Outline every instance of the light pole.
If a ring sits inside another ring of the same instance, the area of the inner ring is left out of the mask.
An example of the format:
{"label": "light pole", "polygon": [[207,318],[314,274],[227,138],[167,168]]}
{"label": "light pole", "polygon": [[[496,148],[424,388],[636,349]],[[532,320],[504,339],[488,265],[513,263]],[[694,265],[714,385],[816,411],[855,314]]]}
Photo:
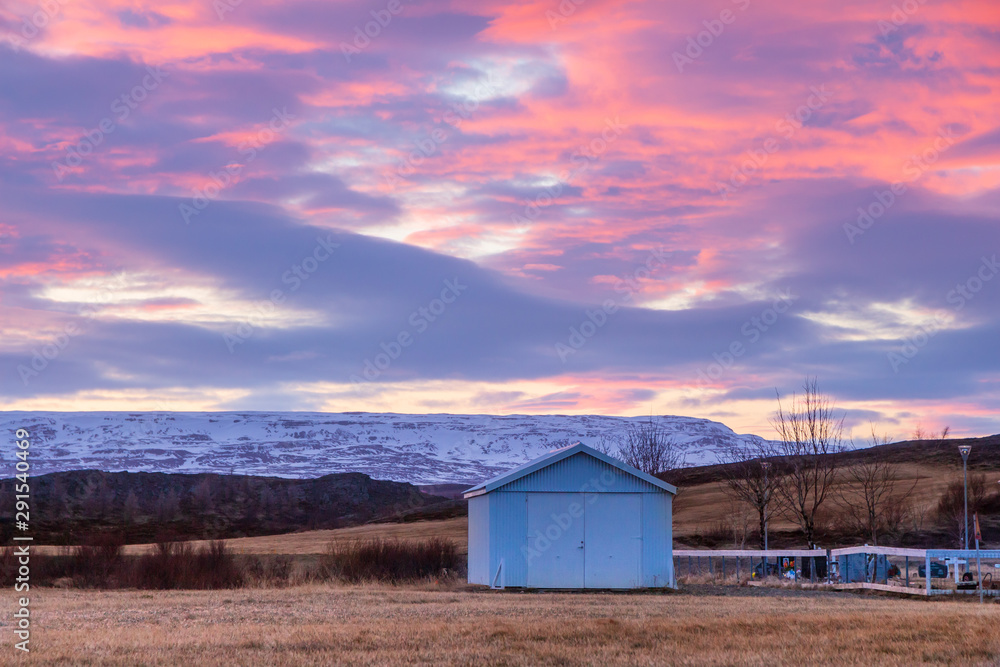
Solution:
{"label": "light pole", "polygon": [[768,530],[769,514],[770,492],[770,488],[768,480],[768,476],[769,470],[772,464],[767,461],[762,461],[761,465],[764,472],[764,550],[768,551]]}
{"label": "light pole", "polygon": [[964,491],[964,549],[968,551],[968,535],[969,531],[968,512],[968,495],[967,472],[967,462],[971,449],[971,445],[960,445],[959,450],[962,457],[963,463]]}

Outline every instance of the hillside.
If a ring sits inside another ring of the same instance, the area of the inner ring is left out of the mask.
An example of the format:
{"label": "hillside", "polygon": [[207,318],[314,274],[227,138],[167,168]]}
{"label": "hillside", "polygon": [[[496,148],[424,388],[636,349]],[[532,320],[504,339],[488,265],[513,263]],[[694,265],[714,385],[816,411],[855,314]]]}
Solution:
{"label": "hillside", "polygon": [[[243,412],[239,413],[4,412],[0,414],[0,431],[30,430],[32,441],[32,466],[35,474],[72,470],[95,469],[110,471],[195,473],[228,473],[307,478],[335,473],[360,472],[375,478],[422,484],[459,483],[471,485],[551,450],[580,441],[595,445],[601,437],[620,435],[634,418],[585,415],[504,416],[484,415],[419,415],[356,413]],[[752,435],[738,435],[721,423],[688,417],[668,416],[659,418],[664,430],[676,438],[690,466],[718,462],[720,452],[759,438]],[[15,448],[0,449],[0,462],[13,466]]]}
{"label": "hillside", "polygon": [[[985,544],[1000,545],[1000,476],[1000,434],[984,438],[923,441],[903,441],[883,446],[896,463],[900,489],[913,488],[903,534],[894,540],[901,545],[955,548],[954,536],[942,523],[936,513],[938,502],[948,485],[962,479],[962,463],[957,447],[965,443],[973,446],[969,461],[969,475],[986,475],[988,497],[981,518]],[[675,471],[664,477],[678,485],[680,492],[675,501],[674,523],[675,537],[678,543],[712,548],[733,543],[734,507],[723,482],[727,465],[712,465]],[[844,490],[844,473],[840,471],[833,495],[825,504],[820,514],[821,542],[842,545],[864,543],[864,539],[844,531],[835,495]],[[794,524],[779,515],[770,522],[771,544],[779,546],[801,546],[801,539]],[[837,453],[834,458],[840,468],[875,455],[870,448]],[[751,526],[750,548],[756,548],[756,534]]]}
{"label": "hillside", "polygon": [[[147,542],[165,536],[177,538],[222,538],[287,533],[305,529],[328,529],[354,525],[389,517],[445,509],[451,504],[447,499],[422,493],[411,484],[376,480],[359,473],[334,474],[312,479],[289,479],[240,475],[141,473],[111,473],[91,470],[47,474],[31,480],[31,532],[37,541],[58,544],[81,543],[99,532],[112,532],[123,536],[129,542]],[[0,506],[0,539],[9,541],[13,531],[13,502]],[[14,498],[13,480],[0,480],[0,497]]]}
{"label": "hillside", "polygon": [[[927,466],[940,466],[943,470],[961,469],[962,463],[957,447],[968,444],[972,449],[968,464],[970,471],[1000,469],[1000,434],[979,438],[936,440],[904,441],[883,445],[880,452],[890,452],[892,460],[900,464],[917,464]],[[717,480],[724,475],[728,465],[715,463],[672,471],[662,477],[673,483],[686,486],[702,484]],[[840,467],[852,462],[864,460],[874,455],[874,449],[862,448],[837,453],[832,455]]]}

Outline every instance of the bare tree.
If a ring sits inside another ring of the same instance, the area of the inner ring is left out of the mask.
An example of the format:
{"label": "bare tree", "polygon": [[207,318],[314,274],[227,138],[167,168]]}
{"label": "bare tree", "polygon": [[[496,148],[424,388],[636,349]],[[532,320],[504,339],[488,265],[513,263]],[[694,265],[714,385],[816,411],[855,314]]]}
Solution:
{"label": "bare tree", "polygon": [[[965,522],[965,485],[963,479],[959,478],[951,482],[939,499],[936,510],[937,518],[960,547],[964,544]],[[987,487],[988,483],[984,473],[969,475],[968,481],[968,512],[970,528],[973,514],[979,512],[986,503],[988,492]]]}
{"label": "bare tree", "polygon": [[915,441],[921,441],[926,439],[928,435],[922,424],[918,423],[912,434],[911,439]]}
{"label": "bare tree", "polygon": [[140,510],[140,506],[136,494],[130,490],[125,500],[123,507],[123,516],[125,524],[129,525],[133,523],[139,514]]}
{"label": "bare tree", "polygon": [[950,433],[950,426],[945,426],[942,431],[941,434],[940,439],[947,439]]}
{"label": "bare tree", "polygon": [[845,468],[843,483],[838,487],[839,493],[836,502],[844,512],[843,516],[851,527],[871,540],[871,545],[878,546],[879,534],[897,531],[907,517],[907,508],[916,485],[916,481],[906,487],[898,472],[898,467],[892,462],[883,447],[892,440],[887,436],[878,434],[875,425],[871,424],[870,449],[864,452],[863,457]]}
{"label": "bare tree", "polygon": [[617,440],[617,455],[623,462],[648,474],[655,475],[679,468],[684,464],[684,455],[676,439],[668,434],[657,419],[651,417],[640,422],[629,422],[624,433]]}
{"label": "bare tree", "polygon": [[729,522],[732,533],[734,547],[740,550],[745,549],[747,541],[751,532],[751,527],[753,515],[753,509],[745,502],[734,497],[730,497],[729,518]]}
{"label": "bare tree", "polygon": [[726,490],[731,499],[745,503],[754,510],[758,518],[759,534],[759,546],[762,551],[765,547],[766,525],[770,517],[779,513],[775,511],[778,498],[776,494],[781,478],[780,467],[776,468],[767,458],[775,455],[771,445],[764,440],[747,446],[734,448],[722,454],[723,461],[727,463],[724,469]]}
{"label": "bare tree", "polygon": [[593,446],[595,450],[612,457],[617,457],[619,450],[619,439],[613,436],[606,434],[601,434]]}
{"label": "bare tree", "polygon": [[199,512],[205,513],[209,513],[213,511],[214,507],[213,497],[210,478],[206,476],[193,490],[192,495],[195,506]]}
{"label": "bare tree", "polygon": [[783,509],[788,517],[799,525],[810,548],[816,547],[816,515],[827,499],[834,484],[836,467],[834,455],[844,449],[843,432],[843,416],[838,417],[831,397],[820,394],[816,378],[806,378],[802,395],[793,395],[790,408],[786,411],[778,395],[778,409],[771,422],[779,437],[778,448],[783,460],[781,482],[777,488]]}

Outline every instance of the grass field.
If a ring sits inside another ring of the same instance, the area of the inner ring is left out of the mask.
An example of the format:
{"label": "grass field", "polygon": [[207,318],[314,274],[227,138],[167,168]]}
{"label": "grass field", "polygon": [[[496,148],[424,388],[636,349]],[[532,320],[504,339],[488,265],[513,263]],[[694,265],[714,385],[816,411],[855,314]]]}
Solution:
{"label": "grass field", "polygon": [[694,587],[676,594],[572,594],[475,591],[464,586],[428,584],[406,587],[370,586],[305,586],[289,588],[186,592],[111,592],[47,589],[32,592],[32,655],[14,660],[10,639],[4,641],[2,663],[97,665],[318,665],[347,664],[574,665],[578,664],[903,665],[919,664],[996,665],[1000,659],[1000,606],[947,601],[920,601],[790,590]]}

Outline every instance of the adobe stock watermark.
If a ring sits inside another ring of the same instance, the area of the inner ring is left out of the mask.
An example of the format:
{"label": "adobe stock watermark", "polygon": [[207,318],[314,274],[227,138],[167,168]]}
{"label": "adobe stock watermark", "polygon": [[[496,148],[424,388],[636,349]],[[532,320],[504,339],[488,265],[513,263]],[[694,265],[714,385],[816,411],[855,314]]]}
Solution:
{"label": "adobe stock watermark", "polygon": [[413,311],[407,319],[408,327],[404,327],[388,342],[380,341],[379,345],[380,351],[372,357],[364,360],[360,374],[352,374],[349,378],[355,390],[359,390],[381,377],[391,366],[414,342],[445,314],[451,305],[455,303],[468,288],[468,285],[462,284],[459,278],[445,279],[439,296]]}
{"label": "adobe stock watermark", "polygon": [[656,269],[667,265],[669,253],[660,248],[652,250],[645,262],[633,270],[630,275],[619,278],[614,288],[615,293],[622,295],[616,299],[605,299],[599,307],[585,310],[585,316],[580,324],[569,327],[569,335],[565,342],[559,341],[555,343],[555,350],[561,361],[565,364],[570,356],[581,350],[625,303],[632,300],[642,287],[639,281],[648,279]]}
{"label": "adobe stock watermark", "polygon": [[192,195],[190,202],[181,202],[178,206],[179,214],[186,224],[190,224],[192,218],[198,215],[207,208],[210,203],[219,197],[224,189],[237,182],[239,176],[247,166],[251,164],[266,147],[275,141],[281,132],[289,127],[296,117],[287,111],[286,107],[280,110],[276,108],[272,109],[273,114],[267,125],[249,139],[239,144],[237,151],[244,159],[240,162],[229,163],[217,172],[210,172],[208,180]]}
{"label": "adobe stock watermark", "polygon": [[550,25],[550,29],[554,31],[560,24],[564,23],[575,14],[577,8],[586,2],[586,0],[560,0],[555,11],[550,9],[545,11],[545,17]]}
{"label": "adobe stock watermark", "polygon": [[339,47],[347,63],[351,62],[352,57],[360,54],[371,45],[372,41],[380,36],[383,30],[389,26],[395,17],[402,13],[403,7],[401,0],[389,0],[383,9],[369,10],[373,20],[354,26],[354,36],[351,42],[340,42]]}
{"label": "adobe stock watermark", "polygon": [[908,189],[908,184],[914,183],[923,176],[948,148],[954,145],[956,140],[953,132],[947,128],[942,128],[931,144],[918,153],[910,155],[904,164],[902,172],[906,179],[892,183],[888,190],[874,191],[873,196],[874,200],[866,206],[859,206],[857,210],[858,216],[855,223],[844,223],[843,228],[850,245],[856,244],[856,239],[873,227]]}
{"label": "adobe stock watermark", "polygon": [[[719,37],[725,32],[726,26],[733,24],[738,16],[732,9],[727,8],[720,11],[718,18],[705,20],[701,23],[706,29],[687,37],[687,44],[683,53],[675,50],[672,55],[674,63],[679,73],[683,73],[685,66],[692,64],[704,54],[705,50],[712,46]],[[750,0],[731,0],[732,4],[736,6],[741,13],[751,5]]]}
{"label": "adobe stock watermark", "polygon": [[482,100],[490,98],[494,95],[499,84],[492,72],[488,72],[478,82],[470,97],[451,105],[434,128],[425,137],[412,140],[415,148],[398,160],[394,169],[383,170],[383,178],[390,189],[394,189],[404,178],[414,175],[419,167],[428,159],[437,154],[441,146],[454,134],[453,130],[458,130],[464,121],[469,119],[478,109]]}
{"label": "adobe stock watermark", "polygon": [[219,20],[223,20],[227,14],[233,12],[237,8],[242,5],[244,0],[213,0],[212,5]]}
{"label": "adobe stock watermark", "polygon": [[341,245],[333,241],[332,233],[325,238],[317,237],[315,245],[311,251],[282,274],[281,283],[288,286],[287,293],[284,289],[276,288],[271,291],[268,298],[255,304],[253,311],[244,319],[235,325],[232,331],[223,333],[222,337],[231,355],[235,352],[237,346],[246,342],[259,328],[276,315],[279,305],[285,302],[288,296],[298,291],[334,253]]}
{"label": "adobe stock watermark", "polygon": [[901,3],[892,5],[892,12],[888,21],[880,19],[876,24],[884,41],[891,34],[901,29],[919,9],[921,5],[926,4],[927,0],[904,0]]}
{"label": "adobe stock watermark", "polygon": [[[952,306],[953,312],[958,313],[991,281],[1000,273],[1000,266],[996,253],[990,257],[982,257],[978,270],[965,281],[956,285],[946,296],[946,302]],[[898,349],[887,353],[887,359],[894,373],[898,374],[901,368],[906,365],[925,347],[936,334],[948,325],[948,318],[939,314],[928,324],[922,326],[913,334],[902,340]]]}
{"label": "adobe stock watermark", "polygon": [[543,189],[530,201],[523,201],[523,210],[511,214],[511,222],[518,225],[529,225],[540,217],[542,210],[555,202],[556,198],[562,194],[564,184],[569,182],[578,175],[583,173],[596,163],[629,126],[622,123],[616,115],[614,119],[605,119],[605,126],[599,134],[577,149],[570,159],[572,167],[561,172],[554,184]]}
{"label": "adobe stock watermark", "polygon": [[24,42],[32,40],[57,17],[61,14],[65,5],[69,4],[69,0],[43,0],[38,5],[38,9],[28,17],[22,17],[19,36],[12,32],[8,33],[8,37],[15,46],[23,46]]}
{"label": "adobe stock watermark", "polygon": [[782,148],[782,139],[787,142],[802,128],[815,112],[822,108],[833,95],[825,83],[818,87],[810,86],[810,93],[804,103],[775,122],[775,130],[780,137],[772,135],[763,140],[759,148],[752,148],[746,151],[746,157],[732,169],[728,182],[716,182],[716,191],[724,200],[744,186],[756,172],[762,169],[772,155]]}
{"label": "adobe stock watermark", "polygon": [[598,476],[592,478],[583,484],[577,492],[584,495],[583,503],[574,501],[568,503],[564,512],[550,514],[551,522],[542,529],[537,529],[534,535],[528,535],[526,544],[521,546],[521,552],[528,565],[551,548],[553,544],[560,540],[576,522],[584,520],[585,505],[592,505],[600,499],[602,493],[612,490],[618,478],[618,474],[607,468]]}
{"label": "adobe stock watermark", "polygon": [[118,125],[126,120],[152,92],[156,90],[168,75],[159,66],[146,66],[147,73],[140,82],[111,102],[110,109],[113,115],[102,119],[93,129],[86,131],[79,140],[68,148],[65,159],[53,161],[52,165],[56,178],[60,183],[70,170],[81,165],[86,157],[93,153],[96,148],[102,144],[106,136],[111,134],[117,129]]}
{"label": "adobe stock watermark", "polygon": [[[24,386],[28,387],[32,379],[39,377],[69,346],[72,340],[85,332],[77,321],[69,321],[55,334],[45,339],[31,349],[31,360],[26,364],[17,364],[16,370]],[[103,289],[78,311],[80,318],[95,319],[101,310],[98,306],[112,302],[114,294],[125,288],[128,283],[125,271],[119,270],[112,279]]]}
{"label": "adobe stock watermark", "polygon": [[770,306],[761,311],[759,315],[751,317],[740,328],[741,338],[734,339],[724,351],[713,353],[714,361],[698,371],[698,381],[700,386],[705,387],[718,380],[736,364],[737,360],[746,354],[750,347],[755,344],[778,322],[780,318],[790,310],[798,297],[794,296],[789,288],[782,293],[779,293]]}

